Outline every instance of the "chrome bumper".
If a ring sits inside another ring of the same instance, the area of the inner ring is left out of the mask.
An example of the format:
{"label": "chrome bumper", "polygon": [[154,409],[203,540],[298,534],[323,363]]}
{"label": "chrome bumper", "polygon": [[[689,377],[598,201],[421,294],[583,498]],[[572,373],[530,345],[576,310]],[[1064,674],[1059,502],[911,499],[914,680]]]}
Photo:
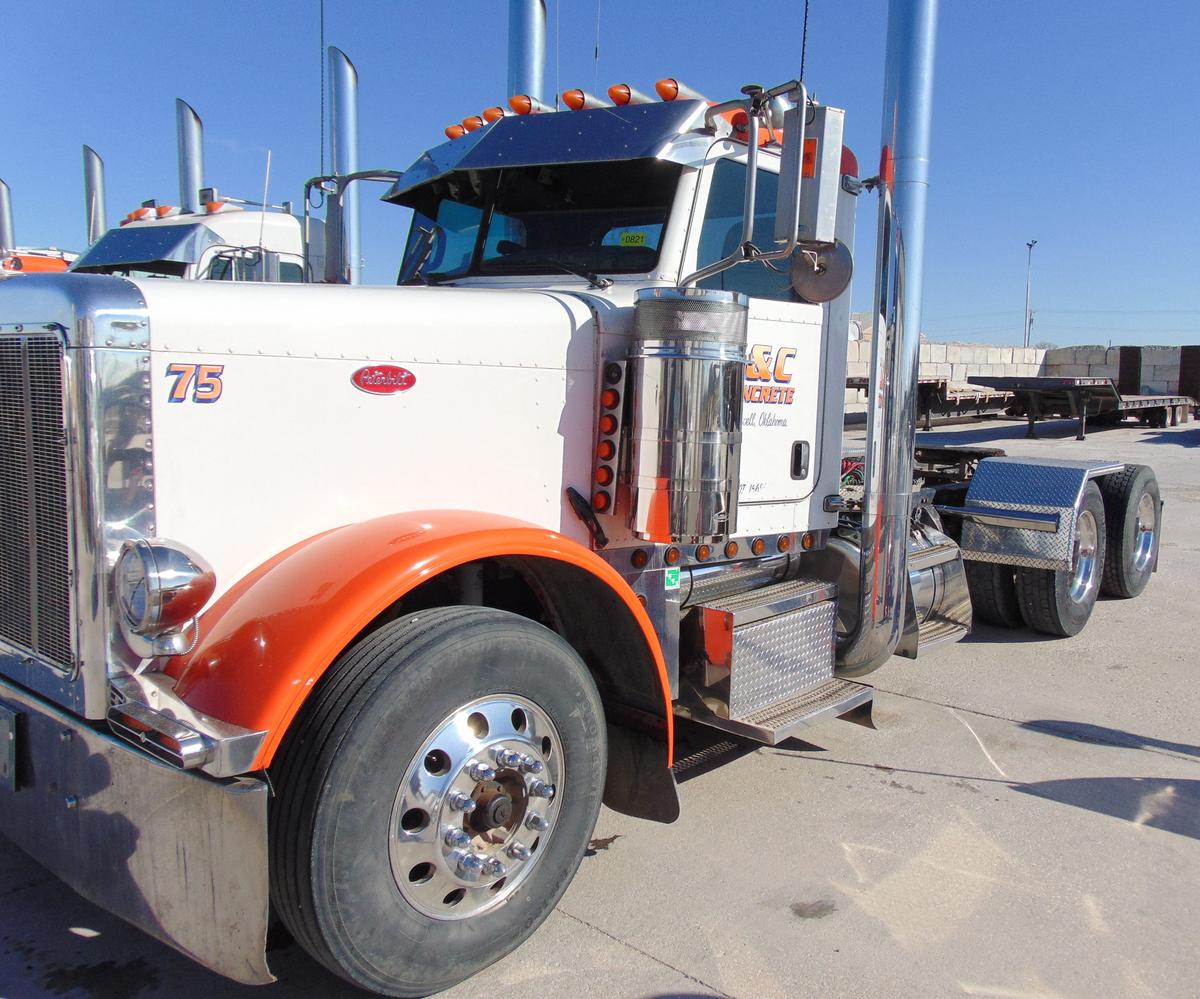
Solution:
{"label": "chrome bumper", "polygon": [[267,830],[267,785],[255,779],[220,781],[164,764],[0,679],[0,737],[14,734],[15,767],[0,780],[0,832],[84,897],[218,973],[245,984],[265,984],[274,980],[265,962],[268,903]]}

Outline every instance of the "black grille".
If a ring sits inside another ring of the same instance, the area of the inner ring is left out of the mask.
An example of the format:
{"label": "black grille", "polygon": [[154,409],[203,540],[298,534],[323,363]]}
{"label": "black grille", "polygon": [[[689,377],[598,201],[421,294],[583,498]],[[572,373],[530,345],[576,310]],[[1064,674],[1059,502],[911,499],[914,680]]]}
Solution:
{"label": "black grille", "polygon": [[56,336],[4,335],[0,337],[0,638],[66,670],[72,666],[71,615],[65,433],[62,388],[63,344]]}

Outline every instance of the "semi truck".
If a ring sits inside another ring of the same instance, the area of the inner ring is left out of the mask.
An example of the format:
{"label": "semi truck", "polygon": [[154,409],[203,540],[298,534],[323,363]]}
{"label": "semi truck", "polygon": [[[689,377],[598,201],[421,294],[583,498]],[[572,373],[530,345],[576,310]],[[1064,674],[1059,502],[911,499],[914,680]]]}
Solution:
{"label": "semi truck", "polygon": [[[173,282],[84,274],[36,276],[0,287],[0,416],[5,514],[0,528],[0,831],[87,897],[223,975],[248,984],[272,981],[264,944],[274,921],[336,975],[380,995],[421,996],[463,980],[520,945],[553,909],[580,864],[601,804],[650,821],[671,822],[680,812],[672,766],[676,725],[706,726],[770,746],[832,719],[867,720],[872,670],[964,636],[976,617],[1071,636],[1086,624],[1100,590],[1131,597],[1146,585],[1157,558],[1162,503],[1152,471],[1116,461],[1036,460],[965,451],[915,456],[917,349],[935,3],[892,0],[880,171],[865,178],[843,142],[844,111],[814,100],[800,79],[712,104],[674,79],[661,81],[655,101],[624,85],[558,113],[533,100],[422,154],[384,197],[414,212],[399,287]],[[861,456],[842,453],[843,393],[856,206],[866,196],[878,202],[870,420]]]}
{"label": "semi truck", "polygon": [[17,246],[14,233],[10,188],[5,181],[0,180],[0,281],[15,276],[36,273],[55,273],[67,270],[76,254],[53,247],[38,248]]}

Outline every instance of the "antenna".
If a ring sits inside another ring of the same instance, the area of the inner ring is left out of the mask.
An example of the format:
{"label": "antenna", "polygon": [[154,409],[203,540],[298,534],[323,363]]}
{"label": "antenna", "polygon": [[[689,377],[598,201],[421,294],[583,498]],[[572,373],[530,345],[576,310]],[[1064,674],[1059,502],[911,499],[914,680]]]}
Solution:
{"label": "antenna", "polygon": [[325,176],[325,122],[326,118],[325,99],[326,91],[325,68],[326,51],[325,38],[325,7],[324,0],[320,0],[320,154],[319,159],[321,176]]}
{"label": "antenna", "polygon": [[268,194],[272,152],[268,148],[267,153],[262,206],[262,213],[260,219],[259,254],[261,269],[262,280],[267,281],[267,263],[264,242],[265,220],[269,205]]}

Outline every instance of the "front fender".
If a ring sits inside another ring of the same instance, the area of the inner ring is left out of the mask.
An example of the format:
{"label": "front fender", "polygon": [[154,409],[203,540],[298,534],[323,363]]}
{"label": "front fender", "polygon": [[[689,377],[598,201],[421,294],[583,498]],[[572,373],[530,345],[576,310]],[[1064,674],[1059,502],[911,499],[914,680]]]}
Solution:
{"label": "front fender", "polygon": [[302,702],[328,667],[372,620],[421,583],[467,562],[503,556],[533,556],[567,563],[589,572],[618,596],[645,636],[648,665],[652,662],[664,700],[668,764],[673,740],[673,718],[666,666],[654,627],[637,597],[615,570],[585,547],[557,533],[510,518],[469,511],[422,511],[387,516],[334,529],[301,542],[260,566],[223,594],[201,619],[201,640],[191,655],[166,660],[163,671],[175,679],[175,693],[193,709],[250,730],[267,732],[252,769],[267,767]]}

